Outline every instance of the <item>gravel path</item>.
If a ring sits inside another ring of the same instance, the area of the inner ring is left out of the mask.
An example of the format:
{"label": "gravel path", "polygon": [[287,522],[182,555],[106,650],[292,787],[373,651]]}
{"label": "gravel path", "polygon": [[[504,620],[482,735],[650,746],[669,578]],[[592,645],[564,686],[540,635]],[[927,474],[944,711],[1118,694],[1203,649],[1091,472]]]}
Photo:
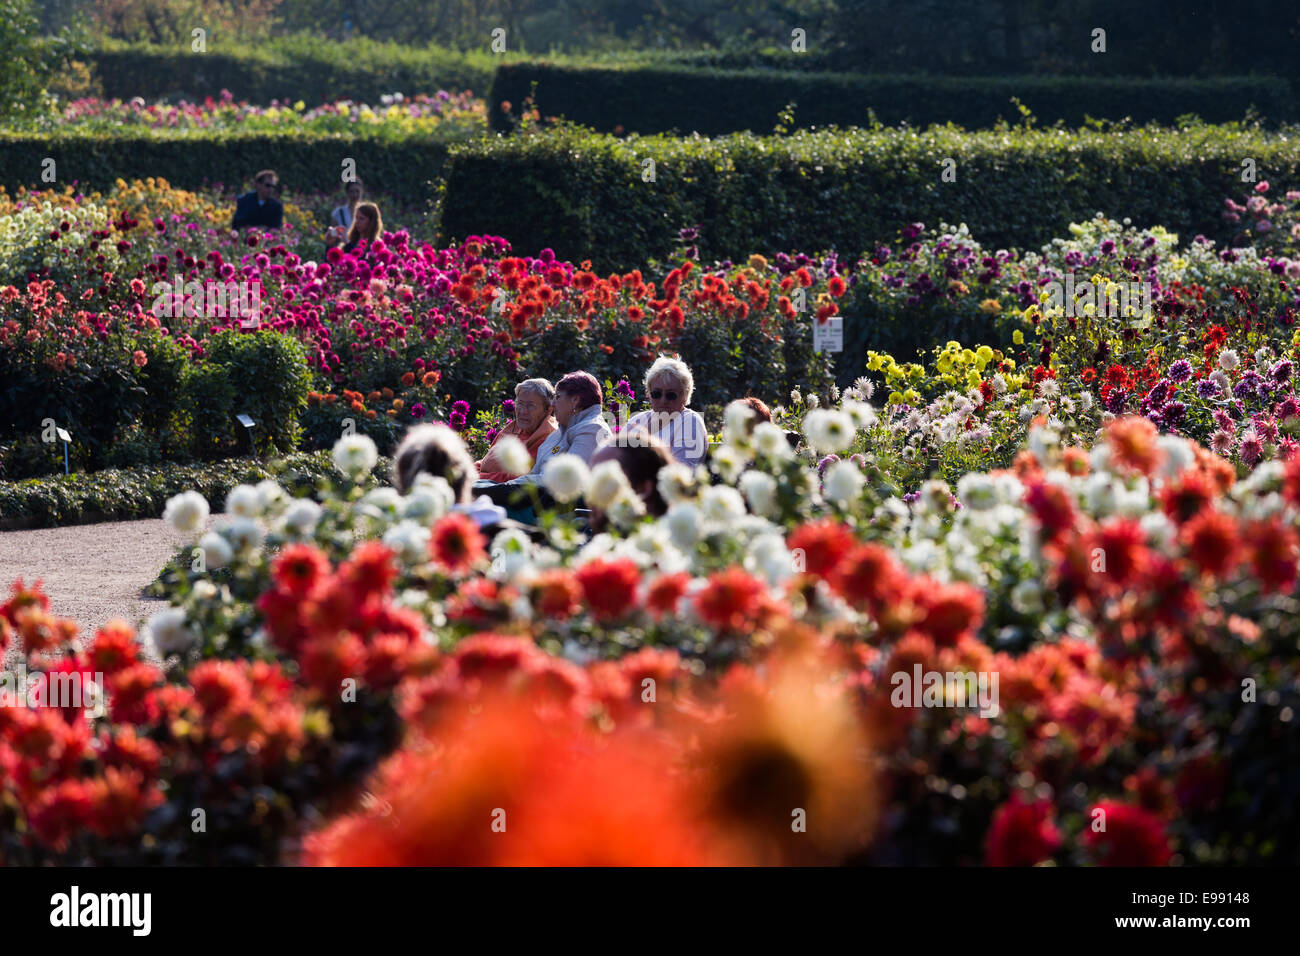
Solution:
{"label": "gravel path", "polygon": [[7,598],[12,581],[21,576],[27,584],[42,578],[45,593],[50,597],[52,613],[77,620],[85,637],[113,618],[123,618],[135,626],[166,605],[161,600],[141,598],[141,592],[187,538],[159,518],[18,531],[0,532],[0,592]]}

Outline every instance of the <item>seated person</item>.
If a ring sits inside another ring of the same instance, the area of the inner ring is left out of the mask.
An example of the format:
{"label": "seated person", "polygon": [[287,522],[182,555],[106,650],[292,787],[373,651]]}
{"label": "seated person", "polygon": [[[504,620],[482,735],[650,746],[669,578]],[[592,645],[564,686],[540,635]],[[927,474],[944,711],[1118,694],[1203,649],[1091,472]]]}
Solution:
{"label": "seated person", "polygon": [[255,190],[239,197],[232,220],[231,228],[235,230],[250,227],[259,227],[271,229],[280,229],[283,225],[283,207],[277,196],[279,189],[278,175],[272,170],[259,171],[254,178]]}
{"label": "seated person", "polygon": [[510,527],[522,528],[531,534],[531,530],[508,518],[505,509],[496,505],[485,495],[472,500],[473,481],[476,471],[472,458],[462,440],[450,427],[440,424],[420,424],[408,431],[394,454],[392,470],[392,480],[397,490],[403,494],[410,490],[418,474],[425,473],[447,480],[457,500],[452,510],[466,514],[478,524],[482,532],[490,538],[498,532]]}
{"label": "seated person", "polygon": [[613,433],[603,416],[603,393],[600,383],[588,372],[576,371],[563,376],[555,386],[554,415],[559,427],[540,444],[532,470],[524,475],[499,484],[480,482],[477,488],[499,504],[528,499],[528,495],[520,494],[528,485],[541,490],[541,474],[548,460],[557,454],[574,454],[589,464],[597,449]]}
{"label": "seated person", "polygon": [[708,435],[703,416],[687,408],[693,393],[693,377],[687,365],[679,359],[660,356],[646,373],[645,382],[649,394],[651,409],[637,413],[628,420],[628,428],[641,427],[668,445],[677,461],[693,467],[705,459],[708,448]]}
{"label": "seated person", "polygon": [[558,424],[552,413],[555,400],[555,387],[545,378],[531,378],[519,383],[515,388],[514,419],[497,434],[487,453],[477,464],[479,477],[484,480],[499,483],[515,478],[518,474],[506,471],[496,456],[499,441],[503,436],[511,435],[521,440],[535,463],[538,450],[544,440],[557,430]]}
{"label": "seated person", "polygon": [[[354,251],[363,239],[372,244],[383,232],[382,218],[375,203],[363,202],[357,206],[351,226],[348,231],[342,251],[350,253]],[[326,239],[327,248],[338,244],[339,239],[331,229]]]}
{"label": "seated person", "polygon": [[[621,432],[596,452],[590,463],[593,468],[606,461],[617,461],[633,490],[641,499],[645,506],[647,515],[661,518],[667,511],[667,505],[658,488],[658,475],[663,466],[674,463],[672,452],[664,443],[640,428],[629,428]],[[605,529],[607,522],[604,513],[593,506],[589,527],[594,533]]]}
{"label": "seated person", "polygon": [[[753,396],[749,396],[736,400],[727,406],[728,415],[733,407],[742,406],[748,410],[749,414],[745,421],[746,434],[752,435],[756,427],[761,423],[772,423],[772,412],[764,402]],[[798,450],[802,436],[798,431],[785,430],[785,434],[788,443],[792,449]]]}
{"label": "seated person", "polygon": [[747,406],[755,413],[750,419],[750,430],[760,422],[772,423],[772,414],[769,408],[763,401],[756,397],[751,396],[738,400]]}
{"label": "seated person", "polygon": [[345,191],[347,202],[333,209],[330,216],[330,232],[338,241],[342,241],[352,224],[356,208],[363,198],[364,188],[361,180],[357,179],[346,184]]}

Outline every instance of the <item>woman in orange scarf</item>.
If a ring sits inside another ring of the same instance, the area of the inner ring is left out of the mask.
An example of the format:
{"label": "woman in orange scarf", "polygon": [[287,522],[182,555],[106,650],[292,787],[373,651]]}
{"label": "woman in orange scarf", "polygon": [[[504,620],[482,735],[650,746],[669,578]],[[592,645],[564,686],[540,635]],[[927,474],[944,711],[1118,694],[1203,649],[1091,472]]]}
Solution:
{"label": "woman in orange scarf", "polygon": [[477,463],[480,479],[496,482],[504,482],[519,476],[515,472],[507,471],[497,457],[498,442],[505,435],[513,435],[523,442],[533,461],[542,442],[558,428],[558,424],[552,415],[555,393],[553,384],[543,378],[532,378],[519,383],[515,388],[514,420],[498,433],[485,456]]}

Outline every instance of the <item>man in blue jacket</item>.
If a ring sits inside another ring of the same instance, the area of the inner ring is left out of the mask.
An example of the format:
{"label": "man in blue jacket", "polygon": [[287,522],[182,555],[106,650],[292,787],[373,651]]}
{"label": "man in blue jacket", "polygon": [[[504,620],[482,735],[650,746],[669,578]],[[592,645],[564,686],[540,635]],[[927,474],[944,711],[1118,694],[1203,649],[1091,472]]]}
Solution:
{"label": "man in blue jacket", "polygon": [[259,172],[254,178],[255,191],[239,197],[232,221],[231,229],[240,229],[248,227],[259,227],[271,229],[280,229],[283,225],[283,206],[275,196],[278,190],[278,177],[274,171],[268,169]]}

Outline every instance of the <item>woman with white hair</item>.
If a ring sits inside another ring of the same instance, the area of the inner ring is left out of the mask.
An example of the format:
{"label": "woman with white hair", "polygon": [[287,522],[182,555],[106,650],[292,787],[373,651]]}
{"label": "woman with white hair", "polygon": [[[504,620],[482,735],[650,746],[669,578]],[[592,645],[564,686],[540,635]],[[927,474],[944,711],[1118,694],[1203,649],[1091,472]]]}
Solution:
{"label": "woman with white hair", "polygon": [[649,410],[640,412],[630,418],[627,425],[628,429],[641,427],[668,446],[678,461],[692,467],[704,460],[707,452],[708,438],[705,422],[700,414],[688,408],[693,392],[693,376],[688,366],[679,359],[661,355],[651,366],[644,379],[651,405]]}
{"label": "woman with white hair", "polygon": [[501,439],[507,435],[512,435],[520,440],[531,457],[529,468],[535,461],[539,447],[559,426],[553,415],[556,395],[554,386],[546,378],[530,378],[519,383],[515,388],[514,419],[497,434],[487,453],[477,464],[480,479],[495,482],[505,482],[517,477],[522,473],[511,470],[499,457]]}

